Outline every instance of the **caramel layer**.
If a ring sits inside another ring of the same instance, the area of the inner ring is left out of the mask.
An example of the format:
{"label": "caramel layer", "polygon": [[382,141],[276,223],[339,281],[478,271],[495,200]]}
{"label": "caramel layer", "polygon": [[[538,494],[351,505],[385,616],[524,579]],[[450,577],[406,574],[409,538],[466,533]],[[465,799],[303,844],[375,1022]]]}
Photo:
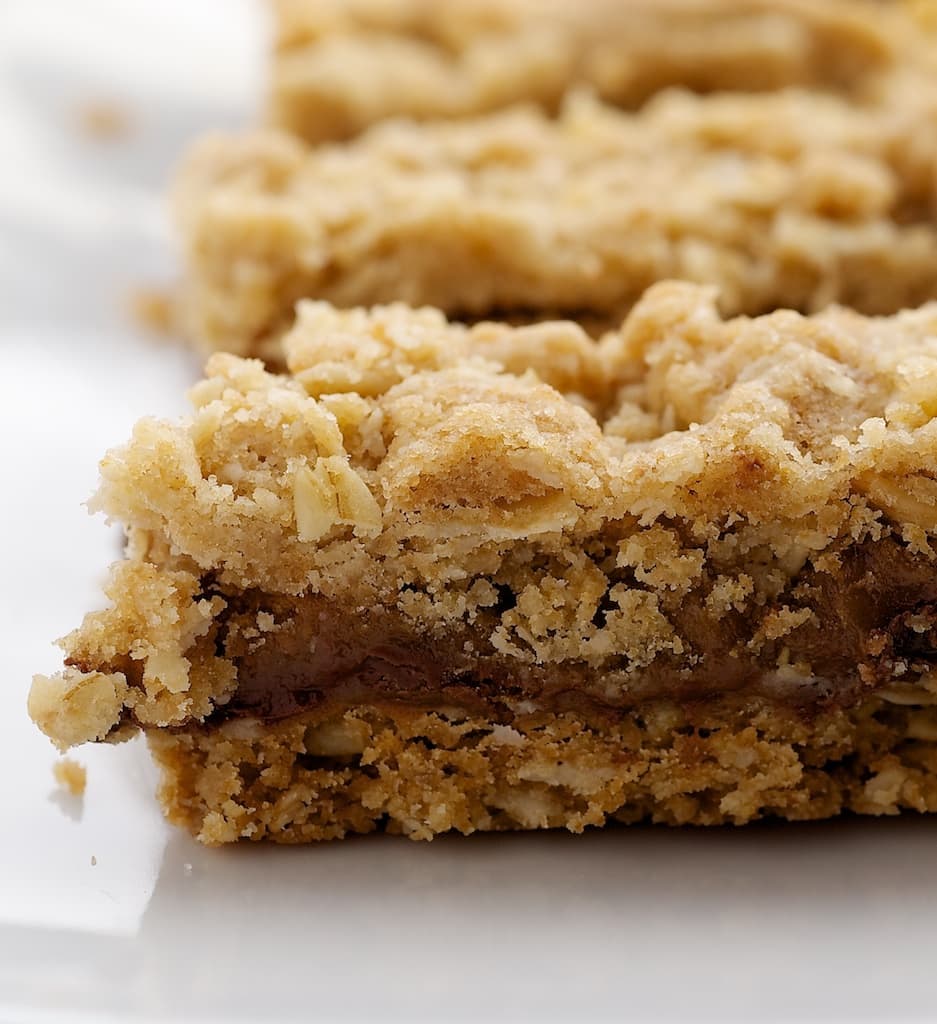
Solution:
{"label": "caramel layer", "polygon": [[328,703],[392,702],[425,707],[455,707],[496,717],[524,700],[550,711],[618,712],[661,697],[688,703],[732,692],[768,697],[806,712],[854,705],[870,693],[897,680],[912,683],[937,665],[937,571],[933,563],[892,539],[852,546],[841,553],[841,568],[834,575],[805,568],[776,602],[776,608],[811,609],[813,617],[778,641],[768,641],[753,651],[754,621],[734,612],[718,618],[706,612],[702,600],[687,599],[668,612],[682,636],[690,636],[693,649],[680,656],[660,654],[650,665],[636,669],[621,655],[596,666],[584,662],[528,663],[495,651],[487,641],[492,623],[478,623],[441,634],[419,632],[397,609],[344,609],[313,595],[273,610],[280,627],[259,644],[247,642],[236,624],[254,620],[257,612],[272,607],[262,594],[246,594],[231,602],[217,642],[237,664],[238,688],[232,700],[212,716],[212,721],[247,716],[274,722]]}

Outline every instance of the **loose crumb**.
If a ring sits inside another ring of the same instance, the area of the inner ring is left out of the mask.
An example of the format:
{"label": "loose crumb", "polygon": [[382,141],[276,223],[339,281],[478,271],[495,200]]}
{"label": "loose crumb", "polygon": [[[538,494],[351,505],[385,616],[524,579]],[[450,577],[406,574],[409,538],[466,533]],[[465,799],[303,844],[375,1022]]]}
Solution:
{"label": "loose crumb", "polygon": [[126,137],[130,130],[131,120],[127,110],[113,101],[103,100],[93,100],[85,103],[78,109],[78,122],[83,135],[95,141],[115,141]]}
{"label": "loose crumb", "polygon": [[64,758],[53,765],[53,773],[56,781],[72,795],[78,797],[83,795],[86,787],[87,775],[85,767],[79,763],[69,758]]}
{"label": "loose crumb", "polygon": [[91,858],[91,866],[96,866],[97,864],[97,860],[96,856],[92,855]]}
{"label": "loose crumb", "polygon": [[128,304],[131,314],[138,325],[152,332],[164,335],[173,334],[175,323],[175,306],[172,293],[169,289],[155,286],[142,285],[132,289],[128,296]]}

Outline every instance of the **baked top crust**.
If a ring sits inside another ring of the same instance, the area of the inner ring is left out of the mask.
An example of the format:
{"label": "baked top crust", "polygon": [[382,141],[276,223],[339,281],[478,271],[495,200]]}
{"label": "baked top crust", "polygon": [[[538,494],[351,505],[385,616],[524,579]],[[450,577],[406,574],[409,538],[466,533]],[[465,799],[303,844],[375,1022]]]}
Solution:
{"label": "baked top crust", "polygon": [[[594,343],[573,323],[458,326],[433,311],[394,306],[364,312],[304,303],[286,345],[290,374],[271,375],[257,362],[216,355],[192,395],[195,413],[183,422],[142,421],[129,444],[105,457],[96,507],[125,524],[131,535],[127,559],[114,568],[109,590],[114,606],[92,614],[64,643],[69,658],[64,675],[34,682],[30,709],[42,728],[63,746],[139,725],[150,728],[201,720],[232,699],[245,658],[309,638],[284,623],[310,619],[317,602],[363,620],[379,609],[419,638],[462,637],[460,658],[491,657],[534,684],[556,665],[604,700],[621,702],[645,680],[705,677],[710,692],[732,673],[710,661],[717,648],[778,683],[811,688],[828,670],[867,690],[931,687],[937,505],[937,304],[881,320],[834,308],[809,319],[792,312],[724,321],[708,288],[670,283],[652,288],[619,330]],[[848,632],[850,647],[829,647]]]}

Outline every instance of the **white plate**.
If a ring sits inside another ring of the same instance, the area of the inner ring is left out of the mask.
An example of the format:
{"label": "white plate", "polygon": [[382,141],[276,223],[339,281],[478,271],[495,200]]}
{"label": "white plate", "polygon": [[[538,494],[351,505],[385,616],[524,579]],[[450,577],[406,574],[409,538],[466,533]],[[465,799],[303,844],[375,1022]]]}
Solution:
{"label": "white plate", "polygon": [[[154,773],[141,744],[79,751],[90,778],[84,801],[61,795],[52,782],[53,750],[26,719],[24,704],[30,673],[55,670],[59,653],[49,644],[103,600],[99,590],[106,566],[119,552],[119,535],[79,507],[94,488],[97,458],[143,413],[176,414],[197,367],[182,349],[143,336],[121,309],[127,290],[140,281],[169,279],[174,265],[160,198],[164,180],[185,139],[199,131],[244,120],[260,93],[265,42],[260,12],[244,0],[5,1],[0,12],[0,389],[3,685],[0,689],[0,1020],[178,1021],[415,1018],[849,1019],[933,1017],[937,910],[937,820],[846,821],[807,826],[704,831],[636,829],[584,835],[483,836],[418,845],[383,836],[303,849],[254,847],[208,851],[163,825],[152,798]],[[77,109],[97,99],[122,101],[132,120],[127,138],[92,142],[77,129]]]}

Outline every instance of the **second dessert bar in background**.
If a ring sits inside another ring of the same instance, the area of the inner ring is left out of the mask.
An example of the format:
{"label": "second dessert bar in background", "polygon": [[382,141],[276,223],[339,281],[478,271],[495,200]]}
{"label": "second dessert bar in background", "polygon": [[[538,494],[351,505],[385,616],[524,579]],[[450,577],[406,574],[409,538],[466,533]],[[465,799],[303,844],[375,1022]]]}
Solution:
{"label": "second dessert bar in background", "polygon": [[196,148],[181,173],[174,196],[188,265],[181,311],[186,330],[200,345],[280,362],[279,337],[292,322],[296,300],[310,296],[346,308],[398,300],[440,308],[451,317],[543,319],[551,315],[615,323],[653,282],[674,277],[718,286],[724,312],[756,314],[783,307],[811,311],[835,301],[872,314],[886,314],[937,297],[937,84],[894,75],[876,106],[863,109],[838,97],[795,91],[758,95],[664,94],[635,115],[580,97],[570,100],[556,121],[536,110],[515,110],[454,123],[387,122],[351,143],[312,148],[292,136],[273,133],[207,139]]}
{"label": "second dessert bar in background", "polygon": [[270,120],[312,141],[349,137],[386,117],[451,118],[470,116],[526,101],[554,111],[570,86],[587,85],[612,104],[633,109],[667,86],[684,86],[700,92],[721,90],[758,91],[793,86],[826,89],[861,99],[875,89],[879,75],[911,61],[919,42],[902,5],[865,0],[274,0],[276,43],[270,98]]}

